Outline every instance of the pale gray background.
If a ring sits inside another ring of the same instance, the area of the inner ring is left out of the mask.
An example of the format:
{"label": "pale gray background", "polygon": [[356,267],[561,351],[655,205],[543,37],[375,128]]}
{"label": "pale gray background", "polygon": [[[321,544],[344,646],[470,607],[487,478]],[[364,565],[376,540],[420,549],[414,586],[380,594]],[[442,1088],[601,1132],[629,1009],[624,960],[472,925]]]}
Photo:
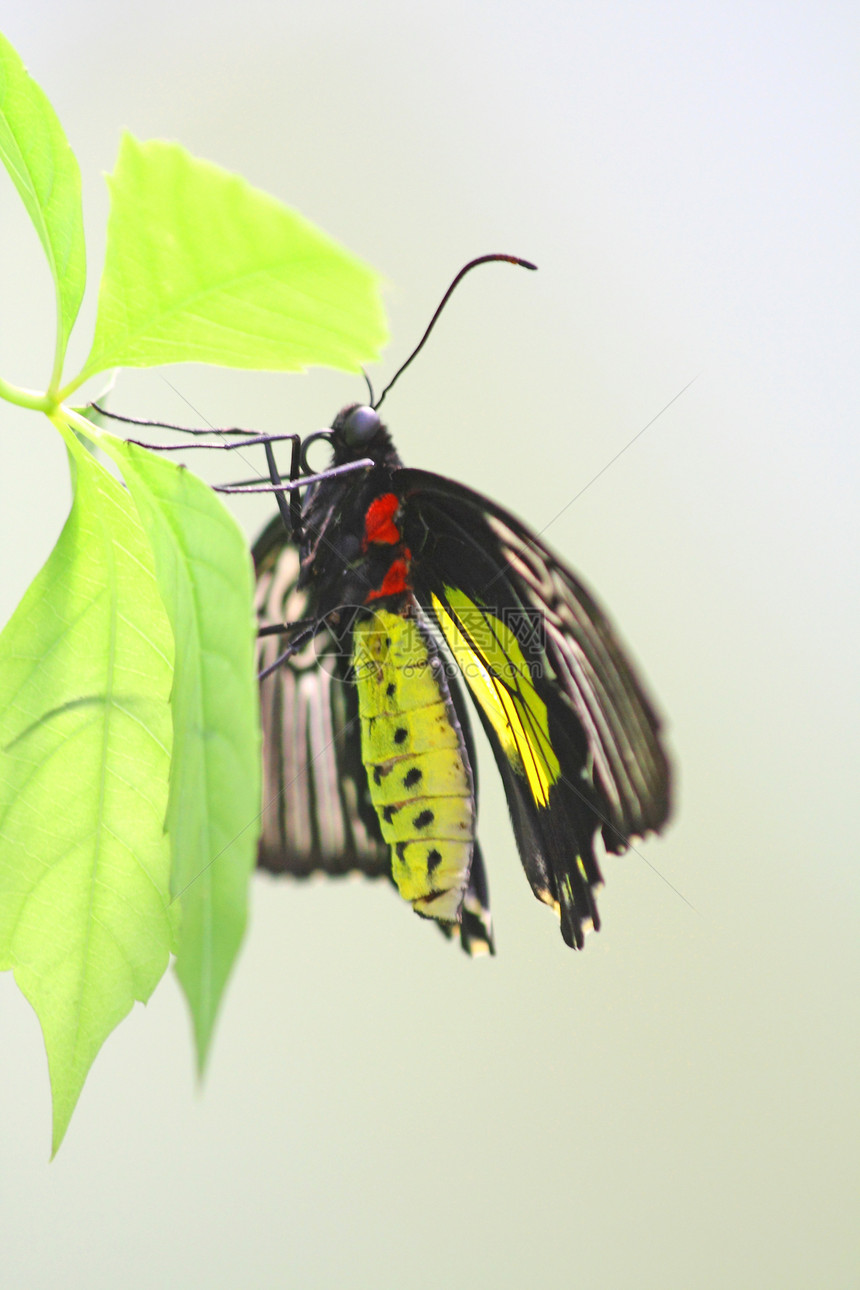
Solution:
{"label": "pale gray background", "polygon": [[[204,1091],[195,1090],[186,1015],[172,977],[117,1031],[97,1060],[58,1160],[48,1166],[49,1092],[39,1027],[8,977],[0,981],[0,1248],[8,1287],[387,1287],[832,1288],[858,1285],[857,1222],[857,311],[857,13],[853,4],[452,2],[55,4],[35,2],[5,15],[2,25],[54,102],[82,162],[93,286],[101,260],[106,195],[100,172],[112,168],[121,129],[179,140],[293,204],[386,273],[393,337],[382,375],[406,356],[456,267],[485,250],[515,251],[540,263],[537,276],[493,266],[464,286],[427,351],[385,407],[405,458],[481,487],[541,528],[696,374],[699,380],[549,528],[547,536],[599,592],[643,665],[667,718],[679,775],[678,814],[667,836],[606,865],[605,930],[574,956],[521,875],[493,766],[483,763],[482,831],[498,928],[498,958],[472,964],[380,886],[254,884],[252,926],[224,1008]],[[360,381],[320,371],[303,378],[173,368],[167,375],[190,407],[155,372],[122,376],[114,406],[186,420],[311,431],[364,391]],[[69,499],[64,454],[49,428],[2,409],[0,610],[4,620],[55,541]],[[50,285],[34,238],[7,183],[0,186],[0,372],[20,384],[44,382],[50,366]],[[92,295],[72,355],[83,359],[92,319]],[[241,512],[253,532],[268,508]]]}

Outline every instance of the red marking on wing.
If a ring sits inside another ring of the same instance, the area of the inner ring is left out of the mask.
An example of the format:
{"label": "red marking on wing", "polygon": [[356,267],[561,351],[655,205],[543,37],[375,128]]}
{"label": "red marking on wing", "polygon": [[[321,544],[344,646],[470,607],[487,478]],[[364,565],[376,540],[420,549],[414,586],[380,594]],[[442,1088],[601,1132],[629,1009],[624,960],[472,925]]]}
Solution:
{"label": "red marking on wing", "polygon": [[371,544],[394,545],[401,541],[402,535],[394,520],[400,506],[399,498],[394,493],[385,493],[374,499],[368,508],[365,517],[364,549]]}
{"label": "red marking on wing", "polygon": [[389,596],[399,595],[410,589],[409,574],[409,562],[411,555],[409,548],[404,548],[404,556],[396,558],[389,567],[381,585],[367,594],[366,602]]}

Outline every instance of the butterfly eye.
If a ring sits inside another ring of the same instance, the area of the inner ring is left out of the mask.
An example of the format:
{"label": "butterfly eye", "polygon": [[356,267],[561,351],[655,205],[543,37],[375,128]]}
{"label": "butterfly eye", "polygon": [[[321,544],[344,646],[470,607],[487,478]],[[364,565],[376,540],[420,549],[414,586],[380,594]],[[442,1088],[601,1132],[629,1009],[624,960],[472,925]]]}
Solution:
{"label": "butterfly eye", "polygon": [[344,420],[342,428],[343,439],[348,447],[362,447],[371,442],[378,432],[381,423],[379,414],[369,406],[359,405],[354,408]]}

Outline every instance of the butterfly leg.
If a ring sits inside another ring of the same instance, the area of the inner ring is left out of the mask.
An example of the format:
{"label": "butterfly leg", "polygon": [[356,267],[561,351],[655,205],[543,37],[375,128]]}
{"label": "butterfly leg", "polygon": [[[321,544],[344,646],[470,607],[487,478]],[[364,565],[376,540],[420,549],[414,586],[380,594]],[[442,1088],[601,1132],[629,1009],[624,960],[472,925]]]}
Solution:
{"label": "butterfly leg", "polygon": [[304,627],[279,656],[258,674],[258,680],[261,681],[271,674],[308,644],[325,626],[325,620],[297,620],[297,622],[283,625],[275,625],[274,629],[266,628],[258,630],[258,636],[290,631],[297,626]]}
{"label": "butterfly leg", "polygon": [[315,620],[307,618],[308,619],[298,619],[283,623],[268,624],[258,627],[257,632],[257,637],[286,634],[298,627],[309,627]]}
{"label": "butterfly leg", "polygon": [[[275,460],[271,442],[267,439],[264,445],[271,481],[275,487],[275,495],[280,514],[287,533],[296,544],[301,542],[301,498],[298,490],[292,490],[288,506],[280,486],[282,482]],[[302,444],[298,435],[290,435],[291,449],[290,482],[294,483],[299,479]]]}

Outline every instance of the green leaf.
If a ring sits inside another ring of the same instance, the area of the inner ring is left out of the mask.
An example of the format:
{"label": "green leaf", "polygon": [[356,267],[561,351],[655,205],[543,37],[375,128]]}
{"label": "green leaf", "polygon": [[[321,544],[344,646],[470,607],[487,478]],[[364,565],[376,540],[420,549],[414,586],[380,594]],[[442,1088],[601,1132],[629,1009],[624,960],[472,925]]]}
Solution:
{"label": "green leaf", "polygon": [[77,479],[73,507],[57,544],[0,637],[0,967],[12,967],[18,984],[38,1014],[47,1049],[54,1105],[53,1148],[58,1149],[91,1063],[106,1037],[137,1001],[146,1001],[167,966],[172,935],[169,907],[169,846],[164,830],[171,738],[169,699],[173,642],[155,582],[150,551],[132,501],[118,483],[64,430]]}
{"label": "green leaf", "polygon": [[31,79],[12,45],[0,33],[0,156],[17,188],[42,243],[55,282],[58,305],[58,343],[54,378],[58,384],[65,348],[83,296],[86,272],[80,174],[78,164],[51,104],[37,83]]}
{"label": "green leaf", "polygon": [[300,370],[313,363],[354,370],[377,357],[387,334],[375,273],[294,212],[240,178],[192,156],[177,145],[157,140],[141,143],[125,135],[114,175],[110,178],[111,204],[105,265],[100,290],[94,345],[81,378],[113,366],[139,366],[190,361],[253,369]]}
{"label": "green leaf", "polygon": [[255,864],[260,823],[261,763],[257,684],[254,653],[253,576],[247,544],[238,525],[211,489],[191,473],[132,444],[104,435],[99,442],[119,463],[142,518],[155,555],[156,576],[177,644],[172,702],[175,735],[167,820],[174,856],[172,887],[181,904],[182,916],[176,970],[192,1011],[199,1070],[203,1068],[219,1004],[246,927],[249,879]]}

